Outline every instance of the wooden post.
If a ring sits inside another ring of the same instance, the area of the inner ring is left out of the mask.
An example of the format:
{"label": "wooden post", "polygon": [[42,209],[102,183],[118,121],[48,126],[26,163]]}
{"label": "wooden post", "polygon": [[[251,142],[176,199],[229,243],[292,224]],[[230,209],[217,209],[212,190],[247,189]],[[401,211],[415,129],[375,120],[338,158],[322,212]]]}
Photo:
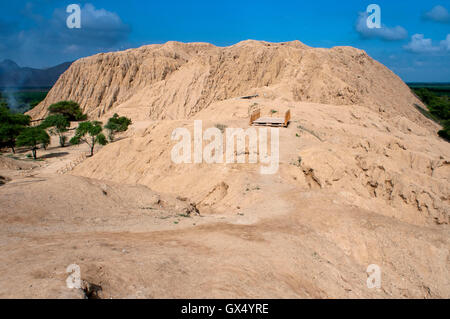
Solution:
{"label": "wooden post", "polygon": [[291,117],[290,112],[290,110],[287,110],[285,114],[284,125],[286,128]]}
{"label": "wooden post", "polygon": [[260,118],[260,109],[257,109],[252,112],[250,116],[250,120],[249,124],[252,125],[255,120],[259,118]]}

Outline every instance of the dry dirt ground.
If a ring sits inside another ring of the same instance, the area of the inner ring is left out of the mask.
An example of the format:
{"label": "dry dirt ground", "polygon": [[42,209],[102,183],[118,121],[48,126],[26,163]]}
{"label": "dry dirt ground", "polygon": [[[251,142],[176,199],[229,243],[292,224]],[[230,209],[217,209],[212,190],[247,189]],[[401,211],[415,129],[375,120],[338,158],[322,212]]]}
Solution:
{"label": "dry dirt ground", "polygon": [[[0,297],[81,297],[92,294],[102,298],[220,297],[231,298],[255,297],[266,298],[450,298],[450,144],[437,137],[439,126],[423,116],[416,108],[425,107],[398,76],[361,50],[349,47],[311,48],[299,42],[273,43],[249,40],[224,48],[204,43],[186,43],[173,42],[96,55],[78,60],[61,76],[44,101],[28,113],[35,119],[45,117],[49,104],[68,99],[78,102],[90,119],[104,121],[115,112],[133,119],[133,126],[115,141],[98,150],[92,158],[84,158],[85,146],[58,148],[55,143],[46,151],[39,151],[42,161],[31,162],[0,156],[0,245]],[[279,169],[274,175],[260,175],[259,164],[232,164],[176,164],[171,161],[172,130],[184,127],[193,134],[193,120],[202,120],[203,128],[248,128],[248,113],[257,108],[266,116],[283,114],[289,108],[292,116],[290,126],[279,130]],[[72,264],[80,265],[82,279],[92,287],[102,287],[97,292],[68,289],[66,268]],[[381,288],[367,288],[367,266],[377,264],[381,271]],[[256,95],[252,100],[238,97]]]}
{"label": "dry dirt ground", "polygon": [[[450,298],[449,160],[450,152],[449,144],[434,136],[431,131],[403,117],[390,117],[363,107],[330,105],[267,99],[261,97],[250,101],[231,99],[213,104],[189,120],[136,121],[131,129],[119,139],[97,151],[93,158],[79,159],[86,146],[59,148],[55,143],[46,151],[37,151],[43,161],[15,160],[3,154],[0,158],[0,174],[6,183],[0,187],[0,298],[83,298],[83,291],[66,287],[66,268],[71,264],[79,264],[83,281],[101,287],[96,296],[104,298]],[[265,113],[276,107],[280,114],[290,107],[293,118],[288,128],[280,129],[280,169],[275,175],[260,175],[259,164],[172,164],[169,151],[175,142],[170,140],[171,131],[178,126],[192,129],[193,119],[203,119],[204,128],[220,124],[230,127],[248,128],[248,111],[256,102]],[[382,277],[381,288],[368,289],[366,268],[371,264],[379,265]],[[198,215],[191,203],[200,210]]]}

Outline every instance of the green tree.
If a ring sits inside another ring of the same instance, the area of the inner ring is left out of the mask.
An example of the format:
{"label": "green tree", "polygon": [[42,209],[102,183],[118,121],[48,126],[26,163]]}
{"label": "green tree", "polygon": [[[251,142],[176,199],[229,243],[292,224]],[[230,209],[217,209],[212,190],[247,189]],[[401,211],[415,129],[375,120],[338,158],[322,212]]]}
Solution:
{"label": "green tree", "polygon": [[420,99],[421,101],[427,105],[431,105],[436,98],[436,97],[433,92],[432,92],[426,88],[418,88],[420,89],[415,89],[414,91]]}
{"label": "green tree", "polygon": [[51,105],[48,107],[48,111],[52,114],[61,114],[65,116],[69,121],[80,121],[85,120],[87,119],[87,115],[82,113],[81,109],[78,103],[77,103],[73,101],[61,101]]}
{"label": "green tree", "polygon": [[17,138],[16,142],[17,146],[26,146],[31,147],[33,158],[37,159],[36,153],[39,144],[46,145],[50,144],[50,137],[44,129],[40,127],[28,127],[21,132]]}
{"label": "green tree", "polygon": [[16,139],[23,130],[30,124],[31,118],[30,116],[18,113],[16,114],[12,113],[8,108],[4,107],[0,107],[0,146],[10,147],[13,153],[15,152]]}
{"label": "green tree", "polygon": [[114,137],[114,133],[119,132],[125,131],[129,128],[127,127],[132,124],[132,120],[128,118],[123,116],[121,118],[116,112],[108,121],[105,127],[109,132],[108,136],[110,141],[113,141]]}
{"label": "green tree", "polygon": [[67,137],[65,134],[70,126],[70,122],[68,120],[64,115],[60,114],[52,114],[54,115],[50,115],[39,125],[44,129],[51,128],[49,131],[51,135],[57,135],[59,138],[59,142],[61,147],[64,147],[67,139]]}
{"label": "green tree", "polygon": [[90,156],[94,156],[93,155],[95,144],[106,145],[107,143],[106,138],[102,132],[103,130],[102,126],[102,122],[96,121],[87,121],[79,124],[74,137],[70,141],[71,144],[79,144],[83,142],[89,145],[90,149]]}

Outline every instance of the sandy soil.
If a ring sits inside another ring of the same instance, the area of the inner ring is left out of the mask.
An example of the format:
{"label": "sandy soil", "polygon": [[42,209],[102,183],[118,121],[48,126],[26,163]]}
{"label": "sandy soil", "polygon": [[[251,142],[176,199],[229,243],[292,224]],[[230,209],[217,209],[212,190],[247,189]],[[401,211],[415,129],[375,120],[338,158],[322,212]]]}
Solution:
{"label": "sandy soil", "polygon": [[[105,120],[114,112],[131,117],[134,125],[112,143],[97,149],[93,157],[86,158],[87,145],[58,148],[56,139],[46,151],[38,150],[39,161],[26,160],[25,153],[0,155],[0,298],[27,297],[83,298],[94,289],[68,289],[66,268],[73,263],[79,265],[85,286],[102,288],[93,295],[105,298],[450,298],[450,144],[437,137],[438,125],[425,118],[417,109],[422,104],[396,75],[361,50],[344,46],[328,49],[310,48],[297,41],[277,44],[260,41],[245,41],[226,48],[200,43],[185,44],[174,42],[88,57],[75,62],[60,78],[43,102],[28,113],[36,120],[46,115],[48,104],[70,98],[78,102],[91,119]],[[171,159],[171,151],[176,142],[171,140],[173,129],[184,127],[193,134],[194,120],[202,120],[203,129],[211,127],[248,129],[249,112],[257,107],[267,116],[277,116],[290,109],[291,124],[279,131],[279,170],[273,175],[260,175],[260,163],[233,164],[175,164]],[[381,288],[367,288],[368,268],[373,263],[381,269]],[[241,99],[242,95],[258,95],[251,99]]]}
{"label": "sandy soil", "polygon": [[[191,121],[164,121],[136,122],[125,136],[97,151],[93,158],[87,158],[62,175],[58,173],[88,149],[83,146],[60,148],[55,145],[37,154],[45,160],[36,162],[18,161],[2,156],[10,165],[3,164],[0,174],[10,180],[0,187],[1,211],[1,240],[0,297],[30,297],[83,298],[84,292],[66,288],[66,267],[74,263],[80,265],[82,280],[102,287],[100,298],[245,298],[407,298],[448,298],[450,294],[448,203],[442,196],[448,196],[448,164],[439,163],[440,156],[448,156],[449,146],[436,137],[421,137],[421,130],[413,135],[404,125],[412,127],[414,123],[394,120],[387,122],[374,113],[337,106],[299,103],[292,107],[293,120],[288,128],[280,131],[280,169],[276,175],[260,175],[256,164],[189,164],[174,165],[167,156],[173,144],[167,136],[174,127],[193,125]],[[215,115],[230,126],[248,127],[245,111],[254,101],[231,101],[214,105],[197,118],[205,118],[204,127],[215,125]],[[420,198],[409,204],[402,197],[413,183],[436,198],[436,204],[420,207]],[[381,174],[371,166],[383,166],[394,190],[391,197],[386,197],[384,188],[367,186],[367,180],[376,180]],[[368,264],[380,265],[382,273],[381,289],[367,289]],[[201,215],[187,213],[190,203],[196,203]],[[228,117],[217,114],[217,107],[223,108],[228,102]],[[435,174],[431,176],[427,165],[435,160]],[[318,118],[323,118],[324,126],[313,126]],[[389,156],[379,156],[385,150]],[[260,104],[271,103],[259,99]],[[310,179],[311,167],[315,175]]]}

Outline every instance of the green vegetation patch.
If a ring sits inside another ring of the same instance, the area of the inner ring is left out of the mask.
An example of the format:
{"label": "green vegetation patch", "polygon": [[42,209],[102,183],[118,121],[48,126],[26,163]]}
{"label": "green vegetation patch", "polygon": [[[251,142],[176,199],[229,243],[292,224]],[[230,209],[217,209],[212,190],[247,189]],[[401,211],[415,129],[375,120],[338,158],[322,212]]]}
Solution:
{"label": "green vegetation patch", "polygon": [[431,84],[419,86],[421,84],[414,84],[409,86],[420,100],[427,106],[428,110],[425,110],[419,106],[415,105],[416,108],[425,116],[442,125],[443,129],[438,131],[439,136],[450,142],[450,84]]}
{"label": "green vegetation patch", "polygon": [[29,111],[45,99],[49,91],[49,88],[35,88],[31,89],[21,88],[6,88],[4,89],[0,89],[0,106],[4,106],[10,108],[13,112],[18,113],[23,113]]}

